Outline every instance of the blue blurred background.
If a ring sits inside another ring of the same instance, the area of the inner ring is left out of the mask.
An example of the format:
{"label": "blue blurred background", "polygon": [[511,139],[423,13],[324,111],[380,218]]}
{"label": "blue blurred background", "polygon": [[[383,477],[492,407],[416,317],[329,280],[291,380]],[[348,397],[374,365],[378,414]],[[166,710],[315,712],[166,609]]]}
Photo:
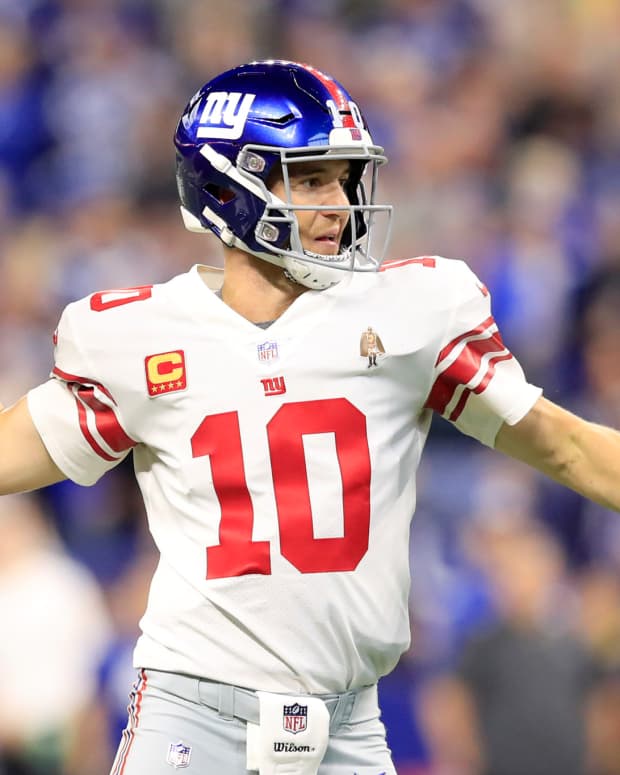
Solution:
{"label": "blue blurred background", "polygon": [[[389,258],[437,254],[466,259],[489,287],[504,340],[550,398],[594,420],[620,428],[620,66],[620,5],[617,0],[174,0],[0,0],[0,363],[0,396],[7,405],[47,376],[51,367],[51,336],[64,304],[93,290],[161,281],[197,262],[218,263],[216,242],[184,232],[177,206],[171,136],[188,96],[217,72],[253,58],[283,58],[312,63],[343,81],[363,109],[377,142],[386,146],[391,163],[382,170],[381,199],[395,203],[395,228]],[[389,739],[400,775],[608,775],[620,774],[620,519],[455,433],[446,423],[435,420],[419,478],[419,504],[411,536],[413,647],[380,686]],[[131,652],[155,560],[129,463],[124,464],[91,489],[63,483],[38,494],[0,498],[0,775],[107,775],[122,725],[133,674]]]}

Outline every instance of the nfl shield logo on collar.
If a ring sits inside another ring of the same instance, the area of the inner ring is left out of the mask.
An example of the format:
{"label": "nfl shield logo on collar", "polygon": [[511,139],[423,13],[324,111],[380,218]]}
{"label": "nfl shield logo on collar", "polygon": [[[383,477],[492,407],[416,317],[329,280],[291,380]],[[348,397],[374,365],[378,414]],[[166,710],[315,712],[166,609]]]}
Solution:
{"label": "nfl shield logo on collar", "polygon": [[169,745],[166,762],[175,768],[184,768],[189,766],[191,755],[191,747],[180,741],[176,744],[172,743]]}
{"label": "nfl shield logo on collar", "polygon": [[283,727],[285,731],[296,734],[307,729],[307,718],[308,706],[296,703],[290,706],[283,705]]}
{"label": "nfl shield logo on collar", "polygon": [[279,357],[277,341],[266,341],[257,345],[257,353],[259,361],[271,361],[275,360]]}

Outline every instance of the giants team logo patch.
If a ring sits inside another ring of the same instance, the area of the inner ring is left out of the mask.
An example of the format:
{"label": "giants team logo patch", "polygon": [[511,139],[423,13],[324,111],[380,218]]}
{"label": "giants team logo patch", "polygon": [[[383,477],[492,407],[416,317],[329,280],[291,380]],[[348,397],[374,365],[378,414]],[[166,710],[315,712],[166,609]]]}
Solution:
{"label": "giants team logo patch", "polygon": [[296,734],[307,729],[307,718],[308,706],[297,703],[291,706],[283,705],[283,726],[284,730],[293,734]]}
{"label": "giants team logo patch", "polygon": [[177,744],[171,743],[168,748],[166,762],[176,769],[189,767],[191,756],[191,746],[186,745],[180,740]]}
{"label": "giants team logo patch", "polygon": [[187,387],[184,350],[177,350],[158,354],[150,355],[145,358],[145,367],[148,392],[150,397],[183,390]]}
{"label": "giants team logo patch", "polygon": [[283,376],[279,376],[277,377],[260,379],[263,386],[265,396],[274,396],[286,393],[286,384]]}

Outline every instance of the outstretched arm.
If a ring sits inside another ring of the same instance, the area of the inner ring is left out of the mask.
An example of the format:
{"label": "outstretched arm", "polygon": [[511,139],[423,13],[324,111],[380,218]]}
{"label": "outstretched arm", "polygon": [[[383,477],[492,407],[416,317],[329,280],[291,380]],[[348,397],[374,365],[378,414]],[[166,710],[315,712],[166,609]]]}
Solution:
{"label": "outstretched arm", "polygon": [[607,508],[620,511],[620,432],[607,427],[588,422],[544,398],[540,398],[524,418],[513,426],[504,423],[497,436],[495,448],[514,458],[529,464],[558,482]]}
{"label": "outstretched arm", "polygon": [[14,406],[4,409],[0,403],[0,494],[19,492],[36,489],[67,478],[50,457],[32,421],[26,399],[22,398]]}

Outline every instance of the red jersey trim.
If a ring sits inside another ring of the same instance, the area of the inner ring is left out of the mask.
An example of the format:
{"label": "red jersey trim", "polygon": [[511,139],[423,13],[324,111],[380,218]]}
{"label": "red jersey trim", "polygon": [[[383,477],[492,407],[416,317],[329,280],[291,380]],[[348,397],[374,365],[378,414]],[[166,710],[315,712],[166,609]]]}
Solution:
{"label": "red jersey trim", "polygon": [[86,409],[78,396],[74,393],[71,385],[67,385],[67,388],[73,393],[76,403],[80,428],[84,437],[95,453],[105,460],[111,462],[115,461],[117,459],[109,455],[97,442],[93,436],[88,426]]}
{"label": "red jersey trim", "polygon": [[[455,338],[442,349],[436,361],[436,367],[448,359],[458,346],[464,343],[461,351],[453,362],[438,374],[425,405],[443,416],[461,385],[464,390],[456,406],[447,418],[454,422],[461,414],[471,393],[480,394],[485,390],[495,373],[497,363],[512,358],[512,354],[506,349],[498,330],[492,331],[495,321],[490,317],[477,327]],[[484,356],[490,356],[485,372],[475,386],[469,385],[481,369]]]}
{"label": "red jersey trim", "polygon": [[436,258],[426,256],[425,257],[421,257],[399,260],[390,260],[383,262],[379,269],[380,272],[413,264],[418,264],[430,268],[436,268]]}
{"label": "red jersey trim", "polygon": [[[447,344],[440,352],[435,362],[435,366],[439,365],[441,361],[445,360],[450,354],[462,341],[471,337],[476,337],[481,335],[495,325],[495,319],[490,315],[488,318],[475,328],[460,335]],[[499,332],[497,335],[501,342],[501,339]]]}
{"label": "red jersey trim", "polygon": [[123,452],[135,446],[137,442],[130,438],[126,433],[119,422],[112,408],[104,404],[93,395],[94,388],[82,386],[78,388],[77,393],[82,402],[93,412],[97,429],[102,438],[113,451],[119,453]]}
{"label": "red jersey trim", "polygon": [[488,370],[480,383],[475,389],[465,388],[463,391],[456,406],[451,413],[448,419],[453,422],[457,421],[465,407],[469,398],[472,393],[479,394],[485,390],[496,371],[496,364],[502,361],[512,359],[512,354],[508,352],[502,355],[498,355],[490,359]]}
{"label": "red jersey trim", "polygon": [[81,385],[91,385],[100,389],[116,406],[116,402],[108,389],[104,385],[89,378],[68,373],[55,366],[52,371],[52,374],[69,383],[77,383]]}
{"label": "red jersey trim", "polygon": [[94,395],[94,389],[98,389],[116,405],[115,401],[110,391],[101,384],[88,378],[68,373],[55,366],[52,373],[64,381],[72,392],[76,401],[80,428],[84,437],[95,453],[105,460],[111,462],[119,459],[106,452],[95,438],[88,425],[88,411],[92,412],[97,431],[101,438],[113,452],[121,453],[137,445],[136,441],[131,438],[125,431],[112,408],[106,405]]}

